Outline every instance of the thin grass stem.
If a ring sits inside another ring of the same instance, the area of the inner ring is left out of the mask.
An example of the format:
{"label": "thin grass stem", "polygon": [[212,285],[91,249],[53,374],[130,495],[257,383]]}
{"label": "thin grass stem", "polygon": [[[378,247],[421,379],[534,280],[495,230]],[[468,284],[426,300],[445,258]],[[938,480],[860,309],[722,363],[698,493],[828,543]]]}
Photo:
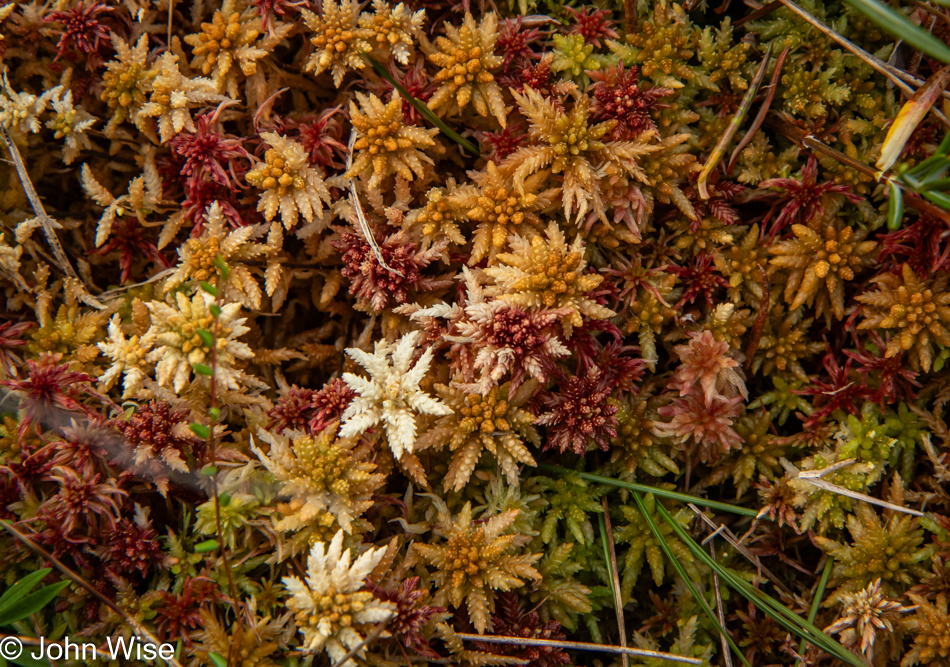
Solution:
{"label": "thin grass stem", "polygon": [[[719,576],[713,571],[713,582],[717,607],[717,612],[720,623],[725,629],[726,623]],[[723,656],[726,663],[726,667],[733,667],[731,652],[724,636],[720,635],[721,646],[723,651]],[[715,561],[716,555],[714,538],[721,532],[718,530],[709,536],[710,542],[710,555]]]}
{"label": "thin grass stem", "polygon": [[475,156],[479,156],[480,152],[478,148],[451,128],[430,109],[426,104],[409,93],[381,64],[371,57],[364,54],[363,56],[382,77],[396,89],[403,98],[407,101],[422,115],[440,130],[444,134]]}
{"label": "thin grass stem", "polygon": [[628,482],[596,474],[569,470],[560,466],[541,464],[537,469],[562,475],[569,474],[576,475],[587,481],[644,493],[650,493],[657,497],[661,497],[706,507],[723,512],[747,516],[754,518],[759,514],[757,510],[699,497],[683,493],[663,489],[633,482]]}
{"label": "thin grass stem", "polygon": [[[720,622],[716,614],[696,587],[695,583],[690,579],[682,565],[676,557],[653,517],[649,511],[640,492],[634,491],[633,496],[641,513],[647,522],[653,534],[667,558],[704,612],[714,625],[719,633],[727,639],[729,645],[739,657],[745,667],[751,666]],[[656,502],[656,508],[662,508],[662,503]],[[664,518],[668,515],[664,511]]]}
{"label": "thin grass stem", "polygon": [[710,519],[704,514],[693,503],[689,503],[688,507],[710,528],[714,531],[707,539],[708,540],[714,535],[721,535],[727,542],[756,567],[760,575],[764,575],[771,583],[786,594],[791,595],[792,591],[773,573],[764,565],[758,557],[743,546],[735,534],[724,524],[718,524]]}
{"label": "thin grass stem", "polygon": [[709,556],[676,521],[661,503],[656,503],[657,511],[696,558],[718,574],[727,584],[792,634],[815,645],[824,651],[853,667],[867,667],[860,658],[805,619],[800,617],[776,600],[720,564]]}
{"label": "thin grass stem", "polygon": [[749,110],[767,71],[768,65],[771,60],[772,44],[770,43],[753,80],[734,115],[730,120],[725,131],[709,156],[697,180],[698,188],[701,198],[705,200],[710,198],[707,186],[708,179],[715,169],[745,118]]}
{"label": "thin grass stem", "polygon": [[74,269],[65,253],[54,228],[61,226],[46,211],[34,187],[18,149],[15,143],[5,127],[0,126],[0,137],[5,145],[13,161],[16,172],[29,202],[59,267],[68,277],[74,280],[81,289],[80,298],[83,302],[96,309],[103,310],[106,306],[92,296]]}
{"label": "thin grass stem", "polygon": [[[608,565],[610,569],[611,585],[613,591],[621,647],[627,647],[626,630],[623,609],[623,605],[619,573],[607,499],[605,495],[602,499],[603,514],[598,515],[601,525]],[[627,667],[629,663],[628,656],[623,653],[621,657],[624,667]]]}
{"label": "thin grass stem", "polygon": [[[817,614],[824,596],[824,593],[834,565],[834,561],[831,557],[827,557],[808,615],[808,622],[814,624]],[[803,639],[799,648],[799,654],[803,655],[806,648],[806,643]],[[800,666],[802,661],[797,661],[796,665]]]}
{"label": "thin grass stem", "polygon": [[789,52],[789,47],[785,47],[777,59],[770,81],[766,89],[766,96],[759,109],[751,125],[734,150],[726,167],[726,175],[731,173],[741,152],[751,141],[761,126],[771,106],[783,67]]}

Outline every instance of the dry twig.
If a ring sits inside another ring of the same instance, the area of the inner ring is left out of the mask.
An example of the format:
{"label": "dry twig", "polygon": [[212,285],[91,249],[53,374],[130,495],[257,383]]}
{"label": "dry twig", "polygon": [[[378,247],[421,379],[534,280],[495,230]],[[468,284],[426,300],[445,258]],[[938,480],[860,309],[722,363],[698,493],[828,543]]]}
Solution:
{"label": "dry twig", "polygon": [[[627,641],[620,582],[619,580],[618,567],[609,512],[608,504],[606,496],[602,497],[603,516],[611,567],[611,575],[613,579],[613,589],[620,641],[623,648],[627,648]],[[624,666],[627,667],[629,662],[627,654],[622,654],[621,658]]]}
{"label": "dry twig", "polygon": [[[907,82],[919,87],[926,82],[899,69],[887,64],[845,38],[814,17],[791,0],[780,0],[787,9],[809,23],[819,31],[864,61],[876,71],[890,80],[910,97],[916,92]],[[950,127],[950,119],[937,109],[931,110],[945,126]],[[942,96],[950,98],[950,93],[944,91]]]}
{"label": "dry twig", "polygon": [[690,503],[686,505],[713,531],[703,542],[707,541],[716,536],[720,536],[726,541],[751,563],[755,565],[760,575],[764,575],[777,588],[790,596],[793,595],[792,591],[783,583],[779,577],[768,569],[757,556],[744,547],[741,540],[724,524],[718,524],[706,516],[696,505]]}
{"label": "dry twig", "polygon": [[456,636],[463,640],[516,645],[551,647],[573,650],[610,653],[639,657],[646,657],[693,665],[701,665],[703,660],[645,649],[637,649],[618,646],[560,640],[551,640],[504,636],[456,633]]}
{"label": "dry twig", "polygon": [[862,493],[853,491],[823,479],[826,475],[851,465],[855,463],[855,459],[846,459],[833,464],[825,468],[814,470],[801,471],[787,460],[783,458],[781,462],[790,477],[799,479],[819,488],[853,499],[880,506],[898,512],[920,517],[925,516],[922,512],[888,502]]}
{"label": "dry twig", "polygon": [[6,128],[0,125],[0,135],[12,159],[20,181],[26,195],[35,214],[37,223],[41,226],[45,237],[61,270],[70,278],[74,279],[82,289],[80,299],[89,306],[100,310],[105,309],[105,305],[91,295],[85,285],[76,273],[68,259],[54,229],[61,225],[48,215],[33,185],[19,151]]}
{"label": "dry twig", "polygon": [[[402,272],[389,266],[386,262],[382,254],[377,242],[366,218],[359,197],[355,180],[354,178],[348,178],[348,183],[350,191],[351,204],[355,210],[360,230],[371,249],[379,265],[391,272],[402,277],[406,277]],[[348,147],[347,162],[346,166],[347,172],[352,167],[353,151],[357,133],[354,129],[350,135]]]}

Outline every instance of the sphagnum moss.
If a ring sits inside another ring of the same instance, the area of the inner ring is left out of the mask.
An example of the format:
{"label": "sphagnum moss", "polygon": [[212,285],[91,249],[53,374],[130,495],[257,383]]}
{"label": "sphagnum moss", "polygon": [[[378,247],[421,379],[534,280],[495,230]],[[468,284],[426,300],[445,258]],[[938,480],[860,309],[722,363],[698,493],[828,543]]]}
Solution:
{"label": "sphagnum moss", "polygon": [[[950,255],[939,117],[900,112],[913,90],[942,77],[939,63],[841,5],[815,0],[760,11],[657,0],[567,7],[549,0],[494,3],[222,0],[185,4],[64,0],[1,6],[0,166],[0,383],[5,411],[0,425],[0,574],[8,586],[49,563],[14,536],[19,532],[82,578],[15,629],[26,636],[80,636],[99,645],[133,630],[184,646],[187,665],[289,667],[297,662],[363,664],[589,664],[588,656],[562,646],[528,646],[531,638],[644,647],[724,667],[718,599],[736,661],[789,667],[820,662],[817,646],[843,664],[944,665],[948,659],[948,400],[950,396]],[[775,56],[741,131],[700,187],[699,179],[768,52]],[[943,7],[890,3],[939,43],[950,41]],[[741,535],[738,551],[724,527],[707,541],[689,504]],[[906,73],[904,91],[850,42]],[[828,561],[828,592],[814,588],[820,557]],[[874,188],[880,153],[898,157]],[[473,632],[514,637],[503,649]],[[657,666],[662,658],[627,656],[630,664]],[[902,208],[888,178],[904,189]]]}

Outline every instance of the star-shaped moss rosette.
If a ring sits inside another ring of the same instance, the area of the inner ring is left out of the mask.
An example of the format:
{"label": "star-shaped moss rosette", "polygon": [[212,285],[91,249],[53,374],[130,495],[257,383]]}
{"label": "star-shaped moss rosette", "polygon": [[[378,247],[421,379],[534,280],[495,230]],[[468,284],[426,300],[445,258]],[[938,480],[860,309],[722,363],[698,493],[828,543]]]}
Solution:
{"label": "star-shaped moss rosette", "polygon": [[433,358],[432,348],[426,349],[418,360],[413,364],[419,332],[410,332],[393,344],[383,341],[375,342],[373,354],[354,348],[347,348],[346,353],[369,373],[369,379],[345,372],[342,379],[358,394],[344,412],[339,436],[344,438],[358,435],[371,427],[382,424],[391,450],[397,459],[414,451],[417,434],[416,414],[443,416],[453,413],[451,408],[423,391],[419,386],[428,370]]}
{"label": "star-shaped moss rosette", "polygon": [[415,543],[413,547],[425,562],[437,570],[431,575],[438,589],[432,602],[458,608],[464,604],[477,631],[482,633],[491,628],[491,615],[497,591],[505,591],[524,586],[530,581],[538,581],[541,577],[533,565],[541,558],[541,554],[518,553],[518,548],[528,541],[525,537],[506,533],[517,517],[518,511],[505,512],[474,525],[471,504],[467,502],[456,519],[442,512],[437,532],[444,538],[435,544]]}
{"label": "star-shaped moss rosette", "polygon": [[[317,542],[309,553],[305,580],[291,575],[282,579],[289,596],[286,603],[289,610],[293,612],[300,632],[304,635],[304,648],[314,651],[325,651],[335,663],[341,661],[353,649],[360,658],[365,652],[363,645],[364,635],[369,633],[373,625],[389,619],[395,613],[395,604],[380,601],[365,589],[365,580],[380,563],[386,554],[386,548],[369,549],[354,559],[350,549],[342,550],[344,532],[339,531],[329,544]],[[348,659],[340,667],[356,667],[356,660]]]}

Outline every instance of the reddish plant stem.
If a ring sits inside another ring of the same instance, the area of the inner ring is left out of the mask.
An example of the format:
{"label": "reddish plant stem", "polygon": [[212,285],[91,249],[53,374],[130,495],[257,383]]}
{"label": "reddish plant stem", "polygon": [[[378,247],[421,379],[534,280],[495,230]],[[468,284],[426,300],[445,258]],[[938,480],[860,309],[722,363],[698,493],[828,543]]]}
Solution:
{"label": "reddish plant stem", "polygon": [[637,8],[638,0],[623,0],[626,33],[629,34],[636,31],[638,24],[638,15]]}
{"label": "reddish plant stem", "polygon": [[748,22],[757,20],[769,14],[782,6],[781,0],[775,0],[771,2],[747,15],[737,20],[733,23],[733,27],[738,27]]}
{"label": "reddish plant stem", "polygon": [[[828,146],[811,135],[807,135],[800,140],[804,146],[821,153],[878,181],[878,174],[874,169],[855,160],[843,153]],[[922,199],[910,190],[904,200],[906,205],[919,211],[931,214],[950,226],[950,213]],[[882,176],[881,181],[887,182],[887,178]],[[899,187],[903,187],[899,181],[895,181]]]}
{"label": "reddish plant stem", "polygon": [[[229,642],[227,660],[228,667],[232,665],[235,644],[241,644],[243,640],[243,626],[240,607],[230,565],[227,556],[222,528],[219,496],[215,472],[211,477],[212,492],[215,511],[216,529],[221,557],[228,583],[229,593],[235,607],[235,641]],[[212,467],[215,462],[215,452],[216,444],[214,430],[216,419],[213,412],[216,407],[216,376],[217,354],[217,339],[219,328],[218,318],[215,316],[212,330],[210,394],[211,422],[208,438],[209,453]],[[214,304],[220,308],[220,297],[216,295]]]}
{"label": "reddish plant stem", "polygon": [[780,74],[789,51],[789,46],[785,48],[777,59],[767,90],[766,97],[750,127],[738,144],[731,156],[725,172],[727,175],[731,173],[734,167],[740,153],[751,141],[755,134],[761,126],[769,110],[774,97],[775,92]]}
{"label": "reddish plant stem", "polygon": [[753,325],[750,339],[745,351],[746,357],[745,367],[747,371],[751,369],[753,359],[759,345],[766,321],[769,309],[770,289],[770,285],[765,267],[759,266],[763,285],[762,296],[760,300],[759,311]]}

